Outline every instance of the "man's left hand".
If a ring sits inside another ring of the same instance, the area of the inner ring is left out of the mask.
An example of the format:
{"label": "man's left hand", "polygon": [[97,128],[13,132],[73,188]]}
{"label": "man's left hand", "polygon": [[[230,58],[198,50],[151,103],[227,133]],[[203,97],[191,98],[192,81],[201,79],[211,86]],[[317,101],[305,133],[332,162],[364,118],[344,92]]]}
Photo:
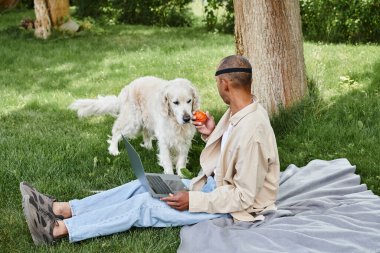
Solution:
{"label": "man's left hand", "polygon": [[161,198],[161,200],[166,202],[169,206],[179,211],[184,211],[189,209],[189,193],[187,192],[179,192],[174,195],[170,193],[168,197]]}

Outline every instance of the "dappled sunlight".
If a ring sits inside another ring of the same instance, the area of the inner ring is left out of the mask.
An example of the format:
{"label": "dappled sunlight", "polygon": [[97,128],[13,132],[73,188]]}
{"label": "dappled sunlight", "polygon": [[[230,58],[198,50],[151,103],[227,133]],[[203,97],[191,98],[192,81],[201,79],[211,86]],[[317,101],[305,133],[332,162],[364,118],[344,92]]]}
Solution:
{"label": "dappled sunlight", "polygon": [[34,97],[31,93],[26,95],[20,94],[13,90],[2,90],[4,91],[0,91],[1,97],[1,101],[2,107],[0,111],[0,116],[2,115],[6,115],[10,114],[14,111],[16,111],[24,107],[30,100],[34,99]]}
{"label": "dappled sunlight", "polygon": [[45,71],[52,71],[52,73],[58,74],[68,72],[74,72],[75,70],[75,64],[71,62],[63,62],[65,63],[61,63],[55,66],[52,66],[45,69]]}
{"label": "dappled sunlight", "polygon": [[339,79],[340,79],[339,86],[341,90],[344,94],[345,93],[355,90],[362,90],[366,88],[366,86],[364,83],[360,83],[356,81],[349,76],[340,76]]}
{"label": "dappled sunlight", "polygon": [[321,94],[321,97],[326,100],[334,99],[340,96],[348,93],[353,90],[365,89],[370,84],[371,80],[369,77],[372,71],[373,66],[373,62],[380,60],[380,54],[378,46],[372,45],[362,45],[330,44],[314,43],[306,42],[304,47],[305,61],[308,77],[314,81]]}
{"label": "dappled sunlight", "polygon": [[[97,125],[99,124],[108,122],[110,118],[114,119],[113,117],[109,116],[101,116],[95,117],[97,116],[91,116],[93,117],[78,119],[79,120],[86,120],[88,124],[92,124]],[[73,113],[75,113],[74,111]]]}
{"label": "dappled sunlight", "polygon": [[[25,249],[32,243],[23,224],[18,187],[19,181],[30,181],[66,199],[90,195],[89,190],[110,188],[134,179],[126,153],[119,142],[120,155],[116,157],[109,155],[107,140],[115,120],[112,116],[81,118],[67,107],[78,98],[94,98],[98,95],[118,95],[123,87],[137,78],[150,75],[165,79],[188,78],[198,90],[201,97],[201,110],[210,112],[218,121],[228,107],[219,96],[214,74],[219,61],[224,57],[235,53],[234,35],[208,33],[200,28],[177,28],[124,25],[104,26],[94,22],[94,29],[72,36],[58,34],[45,41],[35,39],[32,31],[25,31],[18,28],[18,22],[27,14],[34,15],[32,11],[21,11],[15,10],[14,14],[1,14],[0,31],[0,146],[1,176],[0,187],[6,191],[1,196],[4,200],[4,212],[13,212],[4,227],[8,228],[16,226],[18,230],[5,229],[0,235],[15,241],[10,246],[20,245],[18,234]],[[379,152],[380,125],[380,45],[359,45],[329,44],[304,42],[305,63],[310,86],[315,88],[304,100],[295,106],[283,111],[271,120],[277,140],[282,170],[290,163],[303,165],[313,159],[332,159],[345,157],[355,164],[363,182],[376,194],[380,194],[378,170],[380,162]],[[128,245],[136,240],[145,243],[147,238],[157,239],[160,248],[164,249],[163,241],[177,245],[178,229],[167,228],[158,233],[156,229],[133,229],[127,233],[83,242],[79,247],[65,241],[56,245],[60,249],[91,251],[113,250],[116,244]],[[162,172],[156,156],[157,142],[153,142],[154,150],[147,150],[139,145],[143,141],[141,135],[131,141],[142,158],[145,167],[151,172]],[[189,154],[187,168],[195,174],[200,170],[199,156],[205,144],[196,133]]]}
{"label": "dappled sunlight", "polygon": [[[141,26],[141,29],[139,29],[133,28],[132,30],[127,27],[124,27],[122,30],[118,32],[118,35],[122,36],[125,35],[130,35],[139,36],[137,35],[149,36],[154,35],[155,31],[152,29],[145,29],[148,27]],[[171,29],[167,30],[170,31],[170,30]],[[164,30],[161,31],[164,32]]]}

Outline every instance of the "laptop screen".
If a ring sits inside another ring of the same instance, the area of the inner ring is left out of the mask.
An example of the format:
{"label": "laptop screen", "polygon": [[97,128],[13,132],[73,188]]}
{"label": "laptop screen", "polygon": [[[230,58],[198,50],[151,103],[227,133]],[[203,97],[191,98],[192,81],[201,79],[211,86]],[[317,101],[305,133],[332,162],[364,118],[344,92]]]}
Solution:
{"label": "laptop screen", "polygon": [[144,170],[144,168],[139,155],[137,152],[129,142],[124,136],[121,137],[123,137],[126,149],[129,156],[130,162],[135,175],[140,182],[146,189],[148,192],[150,189]]}

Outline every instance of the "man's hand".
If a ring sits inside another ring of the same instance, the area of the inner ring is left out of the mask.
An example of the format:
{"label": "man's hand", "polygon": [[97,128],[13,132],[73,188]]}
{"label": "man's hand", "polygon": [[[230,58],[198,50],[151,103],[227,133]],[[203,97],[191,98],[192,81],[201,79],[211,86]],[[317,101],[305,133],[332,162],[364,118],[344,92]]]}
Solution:
{"label": "man's hand", "polygon": [[204,123],[195,121],[196,119],[194,115],[193,118],[193,125],[195,126],[199,133],[203,134],[201,135],[209,136],[213,131],[216,125],[214,119],[209,113],[210,112],[206,112],[207,118],[207,119]]}
{"label": "man's hand", "polygon": [[189,209],[189,193],[187,192],[179,192],[174,195],[170,193],[168,197],[161,198],[161,200],[166,202],[169,206],[179,211],[184,211]]}

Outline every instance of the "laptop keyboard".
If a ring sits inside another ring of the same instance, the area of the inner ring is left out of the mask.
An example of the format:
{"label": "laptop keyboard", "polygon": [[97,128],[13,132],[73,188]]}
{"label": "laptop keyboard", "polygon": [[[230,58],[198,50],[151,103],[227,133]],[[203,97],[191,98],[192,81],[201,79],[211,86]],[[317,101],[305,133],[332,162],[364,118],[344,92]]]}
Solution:
{"label": "laptop keyboard", "polygon": [[168,194],[173,192],[171,190],[162,179],[160,176],[146,175],[146,176],[148,180],[150,185],[154,191],[155,193],[160,194]]}

